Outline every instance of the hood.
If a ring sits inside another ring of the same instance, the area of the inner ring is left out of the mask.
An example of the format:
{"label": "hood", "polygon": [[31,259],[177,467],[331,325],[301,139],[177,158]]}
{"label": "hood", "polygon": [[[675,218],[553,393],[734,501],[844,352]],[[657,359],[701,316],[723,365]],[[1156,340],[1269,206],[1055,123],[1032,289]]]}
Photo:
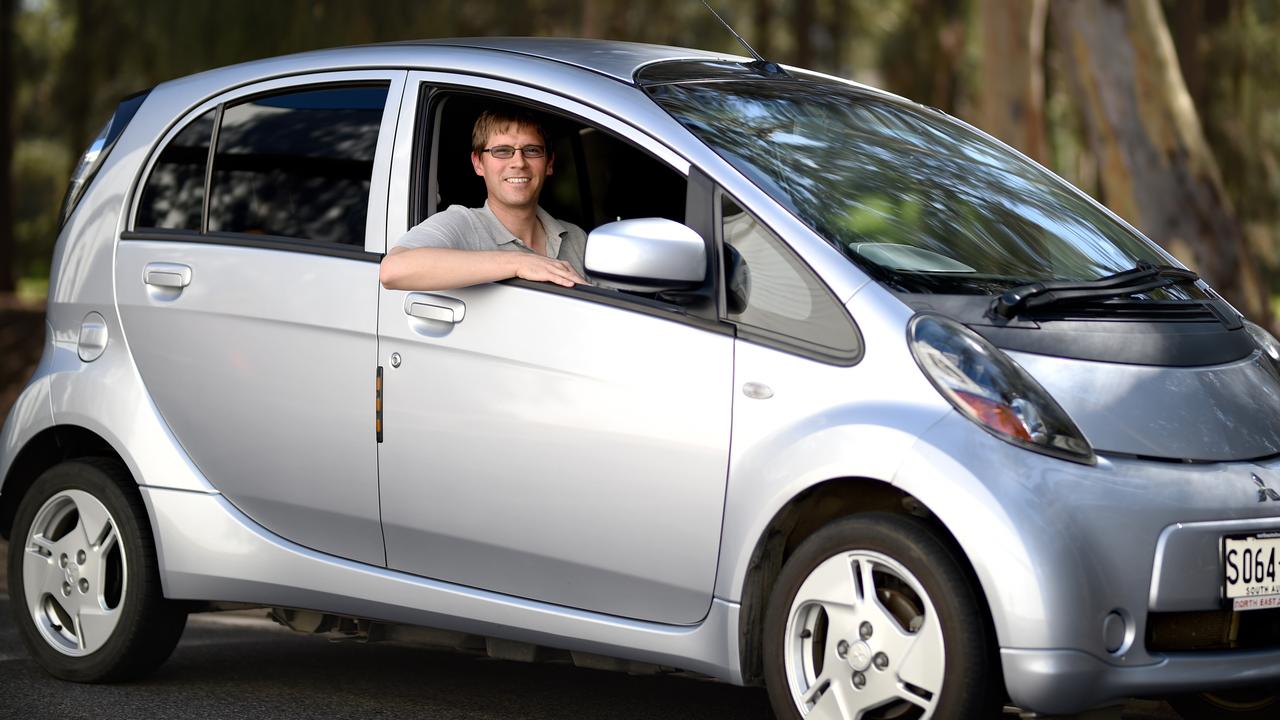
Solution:
{"label": "hood", "polygon": [[1280,379],[1261,352],[1254,352],[1238,361],[1203,367],[1169,367],[1102,362],[1014,351],[1008,353],[1061,404],[1097,451],[1181,461],[1247,461],[1280,454]]}

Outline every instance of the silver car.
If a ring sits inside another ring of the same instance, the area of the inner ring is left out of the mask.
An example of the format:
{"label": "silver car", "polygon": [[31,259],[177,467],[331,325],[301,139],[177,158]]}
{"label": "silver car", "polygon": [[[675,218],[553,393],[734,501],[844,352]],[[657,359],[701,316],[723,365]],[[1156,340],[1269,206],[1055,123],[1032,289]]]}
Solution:
{"label": "silver car", "polygon": [[[499,658],[561,657],[596,667],[685,669],[737,684],[765,684],[779,718],[983,718],[1010,703],[1030,713],[1069,714],[1139,696],[1176,695],[1186,717],[1273,718],[1280,663],[1280,345],[1132,227],[1017,152],[947,115],[865,86],[767,62],[668,47],[591,41],[474,39],[347,48],[264,60],[169,81],[123,101],[74,174],[53,261],[44,356],[0,435],[0,530],[10,541],[9,574],[16,620],[34,657],[56,677],[91,682],[133,678],[159,665],[176,645],[188,612],[256,605],[295,629],[483,649]],[[466,157],[473,118],[497,100],[542,113],[553,137],[557,171],[542,205],[589,230],[586,266],[593,283],[572,288],[515,280],[438,293],[383,289],[378,267],[389,243],[432,212],[485,197]]]}

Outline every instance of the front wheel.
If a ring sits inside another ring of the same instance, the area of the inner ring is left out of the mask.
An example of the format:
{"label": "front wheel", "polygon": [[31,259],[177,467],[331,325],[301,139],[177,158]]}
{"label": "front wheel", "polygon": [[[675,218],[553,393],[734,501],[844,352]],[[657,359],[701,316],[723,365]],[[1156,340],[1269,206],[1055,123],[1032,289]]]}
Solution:
{"label": "front wheel", "polygon": [[117,464],[102,458],[60,463],[40,476],[20,503],[12,531],[8,565],[15,621],[29,650],[47,671],[62,679],[84,682],[104,682],[135,678],[153,669],[171,653],[185,626],[186,614],[179,605],[163,599],[152,537],[144,507],[131,478]]}
{"label": "front wheel", "polygon": [[878,513],[853,516],[834,521],[807,539],[786,562],[772,592],[765,620],[764,657],[766,682],[774,711],[779,718],[818,718],[822,720],[961,720],[1000,716],[993,688],[992,645],[980,597],[956,553],[924,522],[908,517]]}
{"label": "front wheel", "polygon": [[1192,695],[1173,697],[1167,700],[1184,720],[1274,720],[1280,716],[1280,687],[1273,686],[1244,688]]}

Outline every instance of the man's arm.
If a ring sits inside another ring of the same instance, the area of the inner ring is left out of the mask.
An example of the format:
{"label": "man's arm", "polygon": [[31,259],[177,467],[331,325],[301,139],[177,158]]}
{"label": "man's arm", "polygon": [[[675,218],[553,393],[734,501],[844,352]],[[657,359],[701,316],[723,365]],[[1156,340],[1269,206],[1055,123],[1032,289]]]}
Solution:
{"label": "man's arm", "polygon": [[566,287],[585,282],[567,262],[524,252],[468,250],[438,247],[409,248],[397,246],[391,249],[381,262],[380,281],[386,289],[427,291],[453,289],[512,278],[555,283]]}

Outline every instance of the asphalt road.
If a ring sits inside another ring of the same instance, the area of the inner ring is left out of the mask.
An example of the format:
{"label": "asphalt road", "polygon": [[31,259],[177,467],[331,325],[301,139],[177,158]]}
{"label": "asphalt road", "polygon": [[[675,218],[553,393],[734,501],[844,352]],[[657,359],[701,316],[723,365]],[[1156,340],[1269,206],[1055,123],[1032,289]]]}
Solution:
{"label": "asphalt road", "polygon": [[[636,676],[556,664],[526,664],[385,643],[334,642],[285,630],[265,618],[265,611],[193,614],[173,656],[154,674],[139,682],[111,685],[84,685],[59,681],[44,673],[28,655],[14,624],[0,562],[0,720],[198,718],[202,720],[262,718],[430,718],[442,720],[582,719],[651,720],[768,720],[772,717],[764,690],[675,676]],[[1134,701],[1125,706],[1123,720],[1179,720],[1162,702]],[[0,559],[7,548],[0,540]]]}

